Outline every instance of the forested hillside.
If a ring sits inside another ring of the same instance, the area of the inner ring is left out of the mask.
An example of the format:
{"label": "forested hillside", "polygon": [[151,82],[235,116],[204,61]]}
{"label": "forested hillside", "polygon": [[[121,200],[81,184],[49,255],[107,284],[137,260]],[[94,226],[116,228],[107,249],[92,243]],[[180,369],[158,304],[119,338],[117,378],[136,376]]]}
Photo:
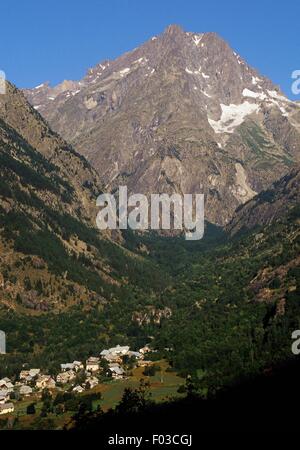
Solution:
{"label": "forested hillside", "polygon": [[[252,201],[256,204],[266,204],[274,220],[254,224],[251,232],[242,230],[236,237],[207,222],[204,240],[197,242],[188,242],[182,237],[162,237],[154,233],[136,234],[129,231],[115,236],[100,234],[93,224],[96,196],[100,189],[100,182],[88,163],[51,131],[43,120],[26,102],[25,98],[9,85],[9,95],[12,100],[0,119],[0,270],[0,328],[7,332],[7,356],[1,356],[0,376],[16,374],[25,362],[55,374],[62,361],[85,358],[102,350],[105,346],[128,343],[134,350],[150,342],[157,351],[151,358],[166,358],[177,372],[185,376],[190,375],[202,396],[235,382],[248,378],[291,358],[291,332],[299,327],[299,207],[297,194],[299,190],[297,171],[283,178],[278,185],[279,201],[286,206],[278,216],[271,212],[278,204],[274,189],[271,199],[263,193]],[[247,203],[243,210],[237,211],[237,217],[244,217],[245,224],[252,210]],[[31,135],[27,126],[33,120],[37,135]],[[72,164],[71,175],[66,167],[70,157]],[[13,128],[15,122],[24,125]]]}
{"label": "forested hillside", "polygon": [[[57,367],[57,361],[68,358],[82,358],[108,344],[125,342],[136,348],[148,342],[152,335],[152,344],[158,351],[152,358],[166,357],[180,374],[192,376],[202,395],[215,391],[236,381],[246,379],[293,357],[291,350],[291,333],[300,326],[299,287],[299,208],[294,208],[287,217],[271,225],[239,238],[231,239],[211,229],[206,239],[195,248],[182,239],[167,239],[156,236],[132,237],[129,245],[133,248],[139,240],[139,248],[148,249],[147,259],[153,264],[160,264],[161,273],[169,280],[169,285],[158,291],[147,292],[147,284],[143,290],[124,289],[121,300],[110,302],[104,307],[97,305],[88,308],[75,307],[60,315],[50,314],[38,317],[16,315],[12,312],[1,314],[0,328],[8,329],[11,354],[7,360],[12,365],[28,359],[53,370]],[[168,268],[165,260],[173,261]],[[212,232],[214,237],[211,242],[209,238]]]}

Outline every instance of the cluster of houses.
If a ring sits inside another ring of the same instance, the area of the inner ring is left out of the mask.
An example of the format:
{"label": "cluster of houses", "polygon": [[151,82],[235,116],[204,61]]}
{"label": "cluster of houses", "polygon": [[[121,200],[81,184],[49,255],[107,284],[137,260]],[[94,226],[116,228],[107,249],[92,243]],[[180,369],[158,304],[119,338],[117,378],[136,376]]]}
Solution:
{"label": "cluster of houses", "polygon": [[14,407],[13,403],[9,402],[11,393],[14,392],[14,386],[10,379],[6,377],[0,380],[0,415],[10,413],[14,411]]}
{"label": "cluster of houses", "polygon": [[[138,352],[130,351],[129,346],[118,346],[103,350],[99,356],[91,356],[86,360],[85,365],[80,361],[74,361],[71,363],[65,363],[60,365],[61,370],[55,378],[50,375],[42,374],[40,369],[36,369],[22,370],[19,375],[19,380],[14,383],[8,378],[3,378],[0,382],[0,415],[14,412],[14,404],[10,402],[12,393],[18,392],[19,396],[26,397],[32,395],[34,391],[39,392],[45,389],[53,389],[61,387],[64,385],[71,385],[73,392],[80,393],[87,389],[91,389],[99,384],[99,380],[97,376],[100,372],[110,376],[115,379],[121,379],[125,377],[124,360],[131,361],[138,366],[145,366],[151,363],[144,359],[146,353],[152,351],[148,346],[141,348]],[[80,384],[77,382],[80,377]],[[101,361],[106,361],[102,365]],[[78,377],[79,373],[82,376]]]}

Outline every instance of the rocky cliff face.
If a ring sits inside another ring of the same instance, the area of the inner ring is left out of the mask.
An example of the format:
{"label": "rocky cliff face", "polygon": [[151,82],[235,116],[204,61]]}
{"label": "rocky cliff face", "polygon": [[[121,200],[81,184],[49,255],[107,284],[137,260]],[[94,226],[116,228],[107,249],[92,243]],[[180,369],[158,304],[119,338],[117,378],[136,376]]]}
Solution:
{"label": "rocky cliff face", "polygon": [[294,208],[300,203],[300,167],[298,166],[293,169],[279,180],[274,183],[266,190],[262,192],[237,210],[227,228],[227,229],[232,235],[242,230],[250,230],[258,226],[265,226],[283,218]]}
{"label": "rocky cliff face", "polygon": [[140,47],[112,61],[105,61],[90,70],[80,82],[65,82],[53,89],[47,84],[25,92],[27,98],[58,132],[89,160],[100,175],[107,190],[112,190],[117,186],[126,184],[131,192],[149,193],[206,193],[206,217],[209,221],[223,225],[229,221],[235,209],[289,170],[299,160],[300,124],[300,104],[289,101],[272,82],[252,68],[215,33],[188,33],[177,26],[169,26],[162,35],[154,37]]}
{"label": "rocky cliff face", "polygon": [[[95,226],[95,220],[96,212],[95,203],[101,189],[101,183],[97,173],[80,154],[76,153],[73,148],[54,132],[40,115],[28,102],[22,92],[8,82],[6,88],[6,95],[0,95],[0,119],[34,149],[54,165],[57,176],[61,177],[69,186],[73,193],[72,198],[72,202],[67,206],[63,201],[60,208],[72,213],[84,220]],[[25,157],[16,153],[15,157]]]}

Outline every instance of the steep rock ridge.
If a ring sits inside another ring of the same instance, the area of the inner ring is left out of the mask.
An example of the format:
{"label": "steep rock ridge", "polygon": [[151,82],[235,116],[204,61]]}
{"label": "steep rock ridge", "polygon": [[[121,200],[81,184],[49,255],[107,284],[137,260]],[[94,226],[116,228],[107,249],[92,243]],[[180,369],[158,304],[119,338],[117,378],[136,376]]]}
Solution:
{"label": "steep rock ridge", "polygon": [[294,168],[288,173],[280,179],[271,185],[268,189],[261,192],[237,210],[227,228],[228,231],[233,235],[242,230],[248,230],[258,226],[263,226],[268,225],[285,216],[295,207],[299,207],[300,201],[300,166]]}
{"label": "steep rock ridge", "polygon": [[79,208],[81,217],[95,225],[95,220],[96,210],[95,206],[96,198],[100,191],[102,185],[96,172],[81,155],[75,152],[71,146],[55,133],[51,130],[49,126],[39,113],[33,109],[21,91],[7,81],[6,88],[6,94],[0,96],[0,117],[6,124],[14,129],[23,139],[52,163],[56,166],[56,169],[61,177],[74,189],[74,200],[73,211]]}
{"label": "steep rock ridge", "polygon": [[138,286],[144,274],[149,279],[148,267],[151,274],[156,273],[156,268],[150,263],[111,240],[107,234],[100,233],[95,227],[96,209],[96,197],[100,191],[100,183],[97,175],[87,161],[51,130],[45,121],[29,104],[22,93],[11,84],[7,83],[6,95],[0,95],[0,294],[0,309],[4,307],[22,312],[60,311],[71,306],[81,303],[86,307],[97,306],[102,308],[108,301],[118,301],[123,286]]}
{"label": "steep rock ridge", "polygon": [[209,221],[223,225],[229,221],[235,209],[289,170],[299,160],[300,124],[299,105],[287,99],[273,83],[252,68],[215,33],[189,33],[174,25],[167,28],[163,34],[154,37],[140,47],[119,57],[114,61],[105,61],[90,70],[81,81],[52,88],[46,86],[24,91],[30,101],[58,132],[89,160],[101,176],[107,190],[114,190],[118,185],[126,184],[130,191],[148,194],[161,192],[206,193],[206,217]]}

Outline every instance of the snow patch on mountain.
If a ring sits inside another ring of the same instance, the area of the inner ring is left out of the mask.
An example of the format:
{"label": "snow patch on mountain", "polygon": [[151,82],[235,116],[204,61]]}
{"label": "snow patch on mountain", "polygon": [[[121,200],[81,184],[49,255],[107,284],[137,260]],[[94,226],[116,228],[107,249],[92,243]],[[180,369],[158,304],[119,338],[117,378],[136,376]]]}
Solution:
{"label": "snow patch on mountain", "polygon": [[186,67],[185,70],[188,74],[194,74],[194,71],[191,70]]}
{"label": "snow patch on mountain", "polygon": [[206,92],[205,91],[201,91],[206,97],[210,98],[213,97]]}
{"label": "snow patch on mountain", "polygon": [[200,35],[194,35],[193,38],[193,42],[194,42],[196,46],[198,46],[203,36],[203,34],[198,34]]}
{"label": "snow patch on mountain", "polygon": [[198,70],[192,70],[187,67],[185,69],[186,73],[194,75],[200,75],[204,78],[206,79],[210,78],[210,76],[206,74],[201,71],[201,67],[200,66]]}
{"label": "snow patch on mountain", "polygon": [[263,81],[263,80],[257,77],[253,76],[252,77],[252,83],[253,85],[257,85]]}
{"label": "snow patch on mountain", "polygon": [[283,116],[287,117],[289,114],[287,110],[285,109],[286,103],[290,101],[289,100],[283,96],[281,95],[276,91],[271,91],[267,90],[267,94],[262,92],[258,93],[245,88],[242,93],[243,96],[246,97],[257,99],[261,101],[266,101],[267,104],[277,106],[280,110]]}
{"label": "snow patch on mountain", "polygon": [[241,104],[237,105],[233,104],[228,105],[220,104],[222,112],[220,119],[216,121],[208,118],[209,123],[216,133],[232,133],[236,127],[243,123],[246,117],[251,114],[260,110],[260,106],[255,103],[251,103],[246,101]]}
{"label": "snow patch on mountain", "polygon": [[273,90],[271,91],[269,90],[267,91],[268,93],[271,97],[281,101],[288,102],[290,102],[287,98],[279,94],[277,91]]}
{"label": "snow patch on mountain", "polygon": [[43,84],[41,84],[35,87],[34,89],[38,90],[39,89],[45,86],[44,82]]}
{"label": "snow patch on mountain", "polygon": [[130,68],[125,68],[121,70],[120,69],[119,73],[121,76],[122,77],[129,73],[130,72]]}
{"label": "snow patch on mountain", "polygon": [[257,98],[261,100],[263,100],[267,99],[267,95],[263,93],[258,93],[250,90],[246,88],[245,88],[242,93],[243,96],[246,97]]}
{"label": "snow patch on mountain", "polygon": [[148,59],[144,57],[142,57],[138,59],[133,62],[133,64],[140,64],[144,62],[148,62]]}

